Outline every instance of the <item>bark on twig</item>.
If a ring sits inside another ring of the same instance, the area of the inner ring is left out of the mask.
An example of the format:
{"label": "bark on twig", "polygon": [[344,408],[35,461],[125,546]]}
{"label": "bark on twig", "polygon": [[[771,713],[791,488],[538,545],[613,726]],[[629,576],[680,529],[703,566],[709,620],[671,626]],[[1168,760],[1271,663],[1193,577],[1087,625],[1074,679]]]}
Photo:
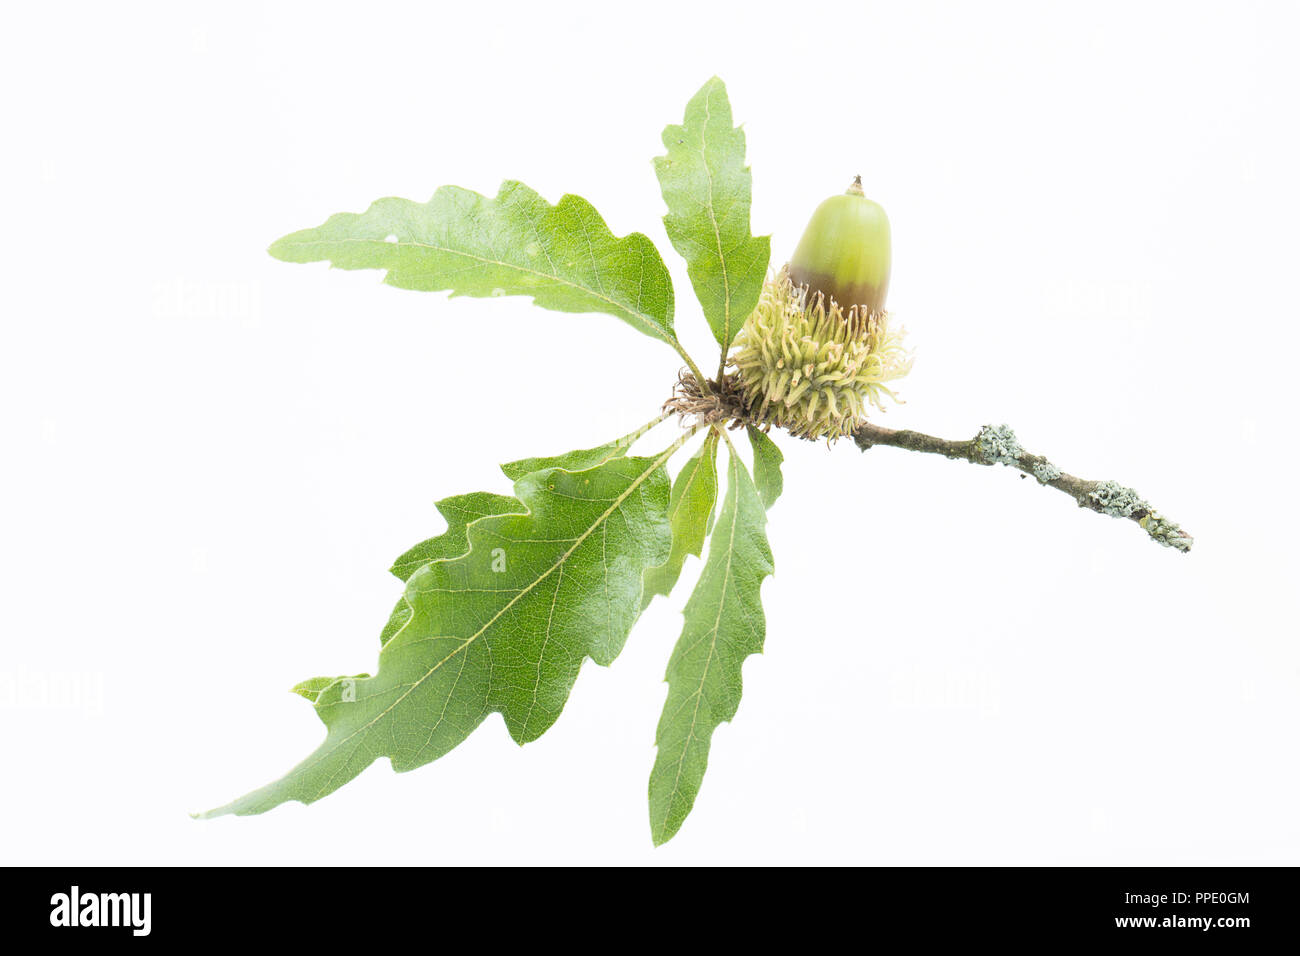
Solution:
{"label": "bark on twig", "polygon": [[1044,457],[1027,452],[1019,444],[1013,431],[1006,425],[984,426],[974,438],[962,441],[948,440],[909,430],[895,430],[867,423],[858,427],[851,436],[863,452],[878,444],[958,459],[981,465],[1005,464],[1033,477],[1041,484],[1054,488],[1071,496],[1079,506],[1102,514],[1133,520],[1156,542],[1184,553],[1190,550],[1194,538],[1154,509],[1132,489],[1111,481],[1098,481],[1082,479],[1064,472]]}

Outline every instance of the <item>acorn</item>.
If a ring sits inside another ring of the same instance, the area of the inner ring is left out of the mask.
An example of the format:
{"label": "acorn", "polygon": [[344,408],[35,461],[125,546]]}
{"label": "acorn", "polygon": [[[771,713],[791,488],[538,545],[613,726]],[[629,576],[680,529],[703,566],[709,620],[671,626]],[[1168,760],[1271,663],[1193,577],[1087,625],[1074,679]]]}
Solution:
{"label": "acorn", "polygon": [[855,306],[868,313],[883,311],[889,282],[891,261],[890,224],[882,206],[865,197],[859,175],[844,194],[828,198],[817,207],[789,263],[789,276],[794,285],[807,288],[810,304],[819,293],[829,302],[833,299],[845,312]]}
{"label": "acorn", "polygon": [[850,434],[865,418],[869,406],[883,409],[883,398],[897,399],[887,383],[908,373],[912,359],[903,346],[903,330],[891,328],[889,315],[883,308],[890,270],[889,224],[882,207],[864,197],[859,176],[846,194],[828,199],[817,208],[789,264],[765,283],[758,305],[744,323],[730,360],[748,417],[753,422],[780,427],[801,438],[833,440]]}

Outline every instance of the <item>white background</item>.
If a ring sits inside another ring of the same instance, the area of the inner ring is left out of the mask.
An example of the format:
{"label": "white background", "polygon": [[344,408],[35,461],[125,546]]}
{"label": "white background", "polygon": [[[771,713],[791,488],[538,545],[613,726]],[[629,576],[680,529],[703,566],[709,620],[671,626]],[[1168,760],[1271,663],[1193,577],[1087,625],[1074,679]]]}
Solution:
{"label": "white background", "polygon": [[[166,5],[15,7],[0,38],[4,115],[0,391],[0,745],[0,860],[11,864],[480,863],[1297,864],[1299,857],[1296,445],[1296,8],[1283,4],[657,4]],[[668,247],[651,159],[692,93],[714,72],[725,78],[754,171],[753,224],[784,262],[814,206],[857,174],[893,219],[895,267],[889,302],[918,352],[902,405],[877,420],[959,439],[999,421],[1073,473],[1131,484],[1197,537],[1189,557],[1155,546],[1133,524],[1094,515],[1010,472],[899,452],[784,441],[786,490],[768,525],[778,573],[765,586],[768,651],[748,662],[738,720],[718,730],[701,798],[676,840],[652,851],[644,803],[664,670],[691,579],[645,615],[612,669],[586,665],[561,720],[539,742],[518,749],[495,714],[451,756],[401,777],[382,761],[329,799],[252,818],[188,819],[280,775],[324,734],[309,705],[286,690],[303,677],[373,668],[379,630],[401,586],[384,571],[405,547],[440,530],[433,499],[475,489],[508,491],[496,462],[601,443],[654,415],[680,364],[673,352],[607,316],[546,314],[523,299],[474,300],[392,290],[376,275],[278,263],[264,253],[273,238],[389,194],[424,199],[445,182],[488,192],[518,176],[553,201],[569,190],[589,198],[617,233],[647,232],[675,275],[680,335],[707,367],[711,343],[680,262]]]}

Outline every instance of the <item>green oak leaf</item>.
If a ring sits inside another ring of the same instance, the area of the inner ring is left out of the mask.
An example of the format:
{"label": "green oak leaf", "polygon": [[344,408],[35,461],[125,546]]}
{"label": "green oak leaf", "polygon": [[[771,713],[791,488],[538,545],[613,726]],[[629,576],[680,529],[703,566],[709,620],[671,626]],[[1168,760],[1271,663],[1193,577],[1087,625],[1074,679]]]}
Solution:
{"label": "green oak leaf", "polygon": [[440,499],[434,506],[447,522],[449,528],[440,535],[415,545],[398,558],[389,571],[403,581],[408,580],[413,573],[433,561],[460,556],[469,550],[468,527],[472,522],[483,517],[526,512],[526,508],[517,498],[483,492],[476,492]]}
{"label": "green oak leaf", "polygon": [[426,204],[394,197],[375,201],[364,214],[338,213],[318,227],[292,233],[271,244],[269,254],[288,262],[330,261],[338,269],[387,269],[385,282],[399,288],[473,296],[530,295],[537,305],[557,311],[607,313],[681,351],[673,326],[674,296],[670,276],[653,242],[638,232],[618,239],[587,200],[567,194],[554,207],[523,183],[505,181],[494,199],[456,186],[442,186]]}
{"label": "green oak leaf", "polygon": [[411,617],[411,609],[404,599],[399,599],[380,633],[380,644],[381,648],[394,635],[404,627]]}
{"label": "green oak leaf", "polygon": [[[443,534],[418,544],[399,557],[390,570],[404,582],[418,569],[434,560],[459,556],[468,550],[467,526],[472,521],[484,516],[527,511],[521,503],[512,497],[480,492],[446,498],[434,504],[448,524],[448,528]],[[578,450],[555,456],[529,458],[501,465],[502,472],[513,482],[532,472],[554,467],[577,471],[596,466],[613,457],[625,454],[634,442],[660,422],[661,417],[624,436],[591,449]],[[402,627],[412,614],[406,600],[400,599],[380,635],[381,645]]]}
{"label": "green oak leaf", "polygon": [[766,433],[750,425],[747,430],[754,457],[754,481],[765,509],[770,509],[783,491],[783,479],[781,468],[784,458],[778,447]]}
{"label": "green oak leaf", "polygon": [[[448,523],[448,528],[444,533],[414,546],[396,560],[389,571],[404,582],[414,573],[432,561],[457,557],[469,551],[468,524],[482,517],[526,512],[526,507],[517,498],[483,492],[447,497],[435,503],[435,507]],[[397,603],[380,635],[381,646],[406,624],[412,614],[410,606],[403,597]]]}
{"label": "green oak leaf", "polygon": [[531,472],[550,467],[561,467],[567,470],[580,470],[600,464],[612,457],[623,455],[641,437],[663,420],[662,416],[626,435],[594,448],[573,451],[557,456],[527,458],[502,465],[501,469],[509,480],[515,481]]}
{"label": "green oak leaf", "polygon": [[700,449],[680,471],[672,486],[669,507],[669,516],[673,534],[671,551],[665,564],[647,571],[645,577],[645,589],[642,600],[644,609],[656,595],[668,595],[679,578],[687,554],[700,556],[715,513],[718,486],[716,468],[718,437],[716,430],[710,429]]}
{"label": "green oak leaf", "polygon": [[739,706],[742,689],[742,663],[748,655],[761,652],[766,625],[759,592],[764,578],[773,572],[773,560],[765,533],[766,515],[761,496],[733,447],[729,457],[727,492],[709,540],[708,555],[697,584],[684,610],[684,629],[667,665],[668,697],[655,735],[658,751],[648,784],[651,831],[655,846],[664,843],[676,833],[691,810],[705,774],[712,733],[721,722],[732,720]]}
{"label": "green oak leaf", "polygon": [[620,651],[640,610],[643,573],[664,562],[672,542],[667,510],[671,486],[664,466],[681,441],[654,458],[616,457],[583,472],[554,468],[529,473],[514,483],[515,496],[528,511],[483,516],[465,526],[468,550],[457,557],[431,561],[412,574],[405,587],[410,619],[381,647],[377,672],[371,677],[340,678],[320,687],[316,679],[302,685],[316,694],[314,705],[327,730],[325,742],[284,777],[204,816],[260,813],[292,799],[308,804],[340,788],[378,758],[387,756],[396,772],[406,771],[435,760],[464,740],[490,713],[500,712],[512,737],[521,744],[537,738],[558,718],[585,657],[607,666]]}
{"label": "green oak leaf", "polygon": [[687,262],[689,276],[706,318],[724,353],[759,300],[770,257],[770,237],[750,236],[751,172],[745,164],[745,137],[741,129],[733,127],[731,109],[723,82],[714,76],[688,103],[683,124],[666,126],[662,139],[668,154],[655,158],[655,166],[668,212],[663,221],[674,248]]}

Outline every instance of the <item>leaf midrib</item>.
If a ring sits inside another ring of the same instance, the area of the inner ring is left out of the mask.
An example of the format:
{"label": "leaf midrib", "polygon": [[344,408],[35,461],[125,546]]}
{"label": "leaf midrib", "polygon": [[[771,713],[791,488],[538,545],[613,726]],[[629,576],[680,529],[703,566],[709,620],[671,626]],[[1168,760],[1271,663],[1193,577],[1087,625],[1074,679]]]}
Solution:
{"label": "leaf midrib", "polygon": [[705,115],[703,127],[701,131],[701,143],[700,152],[708,183],[708,199],[706,205],[710,222],[714,232],[718,256],[722,267],[721,271],[724,295],[724,314],[723,349],[728,348],[731,338],[731,323],[729,279],[726,258],[722,245],[714,204],[714,188],[713,179],[707,156],[707,138],[710,116],[710,100],[714,87],[712,85],[705,96],[704,109]]}
{"label": "leaf midrib", "polygon": [[737,463],[734,454],[730,458],[728,480],[732,483],[728,489],[735,488],[733,508],[731,514],[731,525],[726,553],[727,557],[717,612],[711,634],[710,647],[705,663],[704,671],[693,695],[695,699],[691,722],[678,759],[673,785],[666,801],[667,807],[661,829],[665,828],[672,815],[672,803],[679,793],[680,780],[686,754],[695,739],[694,731],[698,718],[698,710],[712,661],[715,657],[717,637],[719,633],[723,607],[725,606],[734,555],[734,546],[739,508],[739,496]]}
{"label": "leaf midrib", "polygon": [[408,247],[420,248],[462,257],[487,265],[492,265],[549,280],[587,294],[608,304],[619,312],[615,313],[635,320],[645,327],[649,333],[671,344],[676,344],[676,337],[647,314],[639,310],[633,310],[600,292],[566,279],[555,273],[548,273],[498,259],[492,259],[448,247],[411,240],[399,240],[391,243],[385,240],[342,237],[328,240],[305,240],[288,243],[293,246],[325,246],[343,243],[381,245],[388,249]]}
{"label": "leaf midrib", "polygon": [[[359,734],[368,730],[389,714],[448,661],[459,654],[480,637],[504,614],[516,603],[559,568],[567,561],[587,537],[594,533],[642,483],[670,458],[679,446],[675,445],[663,453],[628,486],[596,520],[553,565],[512,598],[486,623],[454,650],[427,670],[421,677],[411,683],[405,691],[387,707],[368,722],[334,744],[323,756],[334,753]],[[413,615],[390,639],[389,645],[415,620]],[[431,734],[441,723],[441,716],[431,729]]]}

